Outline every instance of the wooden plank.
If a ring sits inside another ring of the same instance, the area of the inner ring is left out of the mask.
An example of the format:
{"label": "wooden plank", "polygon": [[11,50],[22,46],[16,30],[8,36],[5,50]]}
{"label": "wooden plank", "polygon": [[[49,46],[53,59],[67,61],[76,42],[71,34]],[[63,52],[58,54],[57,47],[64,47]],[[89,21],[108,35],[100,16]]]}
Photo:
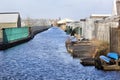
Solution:
{"label": "wooden plank", "polygon": [[111,28],[110,35],[110,51],[119,53],[120,55],[120,29],[116,28]]}

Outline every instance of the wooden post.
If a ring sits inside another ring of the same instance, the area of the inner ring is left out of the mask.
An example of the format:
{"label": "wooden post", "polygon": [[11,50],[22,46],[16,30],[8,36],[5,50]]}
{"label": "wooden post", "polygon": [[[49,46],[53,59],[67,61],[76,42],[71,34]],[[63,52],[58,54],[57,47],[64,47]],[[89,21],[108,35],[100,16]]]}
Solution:
{"label": "wooden post", "polygon": [[118,29],[120,29],[120,18],[118,24]]}

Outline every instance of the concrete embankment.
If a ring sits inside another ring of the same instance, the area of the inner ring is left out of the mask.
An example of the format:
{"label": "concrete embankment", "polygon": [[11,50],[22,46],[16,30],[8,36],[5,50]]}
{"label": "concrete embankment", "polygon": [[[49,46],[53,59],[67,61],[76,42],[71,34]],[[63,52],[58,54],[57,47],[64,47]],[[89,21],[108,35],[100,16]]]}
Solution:
{"label": "concrete embankment", "polygon": [[10,43],[2,43],[1,41],[0,46],[0,50],[4,50],[18,45],[26,42],[32,39],[33,39],[36,34],[44,31],[50,28],[50,26],[33,26],[35,27],[31,27],[29,36],[26,38],[21,39]]}

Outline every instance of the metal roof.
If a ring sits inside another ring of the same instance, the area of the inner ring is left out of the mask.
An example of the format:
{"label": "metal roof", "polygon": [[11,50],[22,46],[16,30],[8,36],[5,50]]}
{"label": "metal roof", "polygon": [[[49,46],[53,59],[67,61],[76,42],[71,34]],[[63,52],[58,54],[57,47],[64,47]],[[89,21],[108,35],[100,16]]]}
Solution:
{"label": "metal roof", "polygon": [[19,17],[19,13],[0,13],[0,23],[12,23],[17,22]]}
{"label": "metal roof", "polygon": [[89,16],[95,17],[93,16],[100,17],[98,16],[104,17],[104,16],[108,17],[112,15],[110,14],[92,14]]}

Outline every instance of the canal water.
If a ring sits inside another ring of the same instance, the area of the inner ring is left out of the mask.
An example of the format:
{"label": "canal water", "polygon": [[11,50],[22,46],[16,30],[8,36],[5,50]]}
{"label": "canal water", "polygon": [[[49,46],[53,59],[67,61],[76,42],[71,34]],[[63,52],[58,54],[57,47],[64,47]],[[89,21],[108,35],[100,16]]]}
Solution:
{"label": "canal water", "polygon": [[0,80],[120,80],[120,72],[118,71],[113,71],[107,72],[95,69],[94,67],[85,67],[80,64],[80,60],[78,59],[73,59],[67,52],[65,46],[65,41],[67,38],[67,36],[65,32],[56,27],[55,27],[48,29],[48,30],[38,34],[39,35],[36,35],[34,39],[28,42],[15,47],[9,49],[4,51],[0,51]]}

